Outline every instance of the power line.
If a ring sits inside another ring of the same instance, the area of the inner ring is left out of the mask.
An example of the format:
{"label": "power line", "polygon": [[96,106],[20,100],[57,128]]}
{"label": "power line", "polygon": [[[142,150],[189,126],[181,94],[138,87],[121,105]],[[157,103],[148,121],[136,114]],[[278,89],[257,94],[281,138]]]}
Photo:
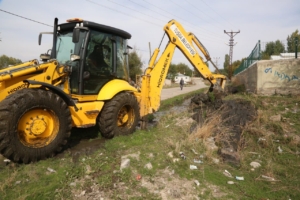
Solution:
{"label": "power line", "polygon": [[[200,30],[197,25],[191,23],[178,16],[171,13],[166,10],[163,9],[145,0],[142,0],[145,2],[163,11],[164,12],[176,17],[177,18],[189,24],[191,24],[199,30]],[[214,38],[220,39],[220,37],[212,36],[211,34],[208,36],[212,37],[216,37]],[[212,33],[212,32],[202,28],[204,30]],[[204,35],[204,33],[203,33],[199,35]],[[191,27],[190,25],[189,27]],[[213,42],[215,42],[214,40]]]}
{"label": "power line", "polygon": [[40,22],[38,22],[38,21],[27,18],[13,13],[0,9],[0,11],[13,15],[27,20],[38,23],[44,25],[48,26],[53,27],[53,26]]}
{"label": "power line", "polygon": [[[204,22],[208,22],[202,18],[199,17],[199,16],[188,10],[183,7],[175,2],[176,1],[172,1],[172,3],[173,3],[182,9],[188,12],[189,13],[193,14],[195,16],[200,19],[206,21]],[[221,36],[218,34],[216,34],[206,29],[203,30],[205,30],[216,35]],[[216,27],[219,28],[221,27]]]}
{"label": "power line", "polygon": [[[113,3],[121,6],[134,11],[140,13],[149,17],[153,17],[152,18],[154,17],[149,15],[148,15],[140,11],[133,9],[129,7],[127,7],[123,5],[112,1],[113,0],[107,0]],[[155,19],[159,20],[163,22],[163,20],[156,18],[153,19]]]}
{"label": "power line", "polygon": [[230,22],[225,20],[223,16],[220,15],[211,7],[203,0],[201,0],[205,5],[206,3],[206,6],[210,8],[212,10],[218,15],[222,18],[220,19],[222,19],[232,26],[233,26]]}
{"label": "power line", "polygon": [[[188,1],[189,0],[184,0],[187,2],[191,5],[194,7],[192,8],[199,10],[201,12],[203,12],[203,10],[201,10],[198,8],[196,7],[198,6],[196,6]],[[206,16],[213,20],[217,22],[219,24],[223,26],[223,24],[219,23],[221,22],[216,21],[217,20],[213,18],[206,14]]]}
{"label": "power line", "polygon": [[[136,17],[131,15],[127,13],[125,13],[121,11],[111,8],[101,4],[95,2],[90,0],[85,0],[87,1],[94,4],[99,6],[104,7],[111,10],[116,11],[124,15],[132,17],[136,19],[137,19]],[[144,22],[150,23],[157,26],[161,27],[161,26],[155,23],[151,22],[150,21],[139,18],[138,20],[146,21]]]}
{"label": "power line", "polygon": [[[139,20],[149,23],[153,24],[159,27],[161,27],[161,25],[159,25],[153,22],[150,22],[150,21],[139,18],[138,18],[135,16],[133,16],[127,13],[120,11],[116,9],[111,8],[102,4],[100,4],[91,0],[85,0],[88,1],[90,3],[92,3],[102,7],[104,7],[111,10],[116,11],[117,11],[117,12],[122,14],[133,18]],[[216,42],[213,38],[212,40],[206,39],[207,40],[214,42]],[[123,7],[125,6],[118,4]],[[132,10],[135,10],[133,9],[129,8]],[[116,2],[111,2],[114,3]]]}

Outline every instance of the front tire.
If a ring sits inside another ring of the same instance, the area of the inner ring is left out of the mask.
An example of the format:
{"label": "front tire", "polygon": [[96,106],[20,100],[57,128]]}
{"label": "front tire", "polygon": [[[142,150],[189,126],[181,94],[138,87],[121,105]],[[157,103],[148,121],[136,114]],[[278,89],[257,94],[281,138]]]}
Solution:
{"label": "front tire", "polygon": [[22,89],[10,95],[0,103],[0,151],[2,155],[16,162],[28,163],[51,157],[58,153],[67,142],[67,140],[70,136],[70,132],[72,128],[70,111],[66,103],[59,96],[52,92],[39,89]]}
{"label": "front tire", "polygon": [[103,108],[98,119],[98,125],[102,136],[109,139],[117,135],[126,135],[134,132],[137,125],[140,117],[139,112],[139,106],[135,96],[129,93],[120,93],[111,100],[106,103]]}

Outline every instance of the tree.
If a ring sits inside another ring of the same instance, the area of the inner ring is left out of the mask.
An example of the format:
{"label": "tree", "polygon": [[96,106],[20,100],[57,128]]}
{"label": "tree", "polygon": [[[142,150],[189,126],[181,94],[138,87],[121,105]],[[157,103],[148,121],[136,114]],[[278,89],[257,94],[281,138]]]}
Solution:
{"label": "tree", "polygon": [[279,54],[284,52],[285,48],[283,43],[279,40],[274,41],[276,42],[269,42],[266,44],[265,51],[262,52],[262,59],[270,59],[270,56],[273,55],[279,55]]}
{"label": "tree", "polygon": [[0,58],[0,69],[2,69],[8,67],[10,65],[16,65],[21,63],[23,62],[19,59],[13,58],[14,57],[9,57],[5,55],[2,55]]}
{"label": "tree", "polygon": [[228,54],[227,55],[226,53],[225,58],[223,66],[224,70],[224,75],[228,76],[228,74],[230,63],[230,58]]}
{"label": "tree", "polygon": [[178,73],[177,70],[177,65],[172,63],[171,62],[169,69],[167,77],[173,81],[174,81],[174,79],[177,73]]}
{"label": "tree", "polygon": [[287,40],[287,51],[290,52],[295,52],[295,41],[297,37],[298,40],[298,45],[297,50],[299,53],[300,49],[300,44],[299,46],[300,40],[300,34],[298,30],[298,29],[290,35],[288,35]]}
{"label": "tree", "polygon": [[140,56],[137,53],[135,49],[133,49],[133,51],[128,54],[129,69],[130,73],[129,75],[131,79],[131,80],[135,80],[136,79],[136,75],[138,75],[142,74],[142,69],[143,63]]}
{"label": "tree", "polygon": [[177,72],[178,72],[187,76],[192,76],[192,70],[188,67],[189,66],[183,63],[179,63],[178,65],[177,63]]}

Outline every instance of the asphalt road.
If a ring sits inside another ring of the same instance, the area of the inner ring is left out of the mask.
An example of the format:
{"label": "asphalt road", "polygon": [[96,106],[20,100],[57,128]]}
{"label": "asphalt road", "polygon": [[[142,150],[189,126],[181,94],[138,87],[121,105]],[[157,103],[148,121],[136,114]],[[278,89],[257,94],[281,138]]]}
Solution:
{"label": "asphalt road", "polygon": [[163,89],[161,95],[161,100],[163,100],[186,93],[197,90],[199,89],[208,87],[209,86],[205,85],[203,81],[199,79],[200,80],[195,80],[195,85],[185,87],[184,86],[182,91],[179,86],[175,88],[173,88]]}

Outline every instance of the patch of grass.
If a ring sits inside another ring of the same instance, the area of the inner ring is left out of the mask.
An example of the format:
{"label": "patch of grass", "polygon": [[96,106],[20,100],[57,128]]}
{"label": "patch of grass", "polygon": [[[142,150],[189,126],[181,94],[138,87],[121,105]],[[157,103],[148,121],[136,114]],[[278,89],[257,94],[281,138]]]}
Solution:
{"label": "patch of grass", "polygon": [[[237,167],[224,163],[215,150],[209,148],[205,140],[213,135],[213,130],[217,130],[220,138],[229,134],[227,130],[218,128],[221,119],[216,112],[213,119],[208,121],[194,134],[189,134],[189,124],[176,125],[179,118],[190,117],[190,112],[172,113],[166,115],[161,118],[157,127],[147,130],[139,130],[129,136],[119,136],[105,142],[97,150],[87,153],[76,154],[72,152],[39,162],[26,165],[9,164],[0,166],[0,185],[1,199],[78,199],[82,198],[127,199],[162,199],[162,194],[169,199],[183,198],[188,199],[236,199],[300,199],[300,157],[300,142],[296,138],[300,131],[300,112],[293,112],[299,97],[294,98],[281,96],[263,97],[247,94],[228,95],[226,99],[242,98],[253,103],[258,110],[256,119],[245,127],[239,149],[241,164]],[[181,103],[195,93],[205,91],[200,89],[199,91],[168,100],[162,101],[162,110]],[[85,133],[89,134],[95,139],[101,137],[97,131],[92,129],[77,129],[72,140],[86,139]],[[122,156],[130,156],[130,166],[120,171]],[[282,114],[282,120],[278,122],[270,121],[270,117],[276,114]],[[254,161],[260,163],[261,167],[254,169],[249,164]],[[223,174],[225,169],[232,174],[234,178],[229,178]],[[245,181],[237,181],[234,176],[243,176]],[[197,170],[191,170],[189,165],[197,165]],[[194,162],[194,159],[199,159],[204,162],[200,164]],[[147,163],[151,163],[152,169],[145,168]],[[200,186],[196,186],[194,180],[200,181]],[[264,176],[275,178],[271,181],[263,177]],[[180,156],[180,152],[184,152],[185,160]],[[228,181],[235,181],[233,185],[227,184]],[[55,170],[57,172],[51,173],[48,168]],[[219,159],[219,163],[215,163],[215,158]],[[141,179],[137,179],[137,175],[141,175]]]}
{"label": "patch of grass", "polygon": [[161,101],[161,105],[160,106],[159,111],[162,111],[174,106],[179,105],[181,105],[183,101],[190,98],[199,93],[202,93],[208,89],[204,88],[202,89],[201,89],[191,92],[185,94],[179,95],[175,97]]}

